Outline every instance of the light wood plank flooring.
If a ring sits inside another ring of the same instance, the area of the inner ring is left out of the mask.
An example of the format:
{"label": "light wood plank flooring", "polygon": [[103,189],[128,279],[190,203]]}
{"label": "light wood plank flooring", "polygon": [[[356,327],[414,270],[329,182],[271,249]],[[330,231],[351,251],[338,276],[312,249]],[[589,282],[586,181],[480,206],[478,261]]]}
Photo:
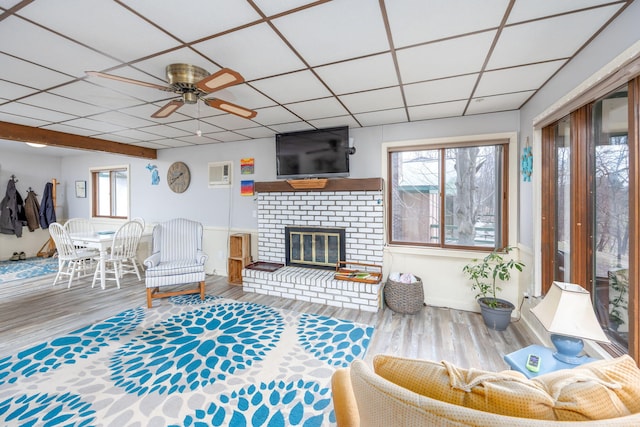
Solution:
{"label": "light wood plank flooring", "polygon": [[[374,355],[382,353],[440,361],[447,360],[461,367],[471,367],[493,371],[509,369],[503,359],[503,355],[534,343],[540,344],[521,323],[513,322],[505,332],[498,332],[486,329],[479,314],[475,313],[428,306],[415,315],[397,314],[387,308],[376,313],[364,312],[243,292],[242,287],[228,284],[225,276],[207,276],[207,293],[241,301],[257,303],[285,309],[337,317],[375,326],[376,330],[364,360],[371,362]],[[52,286],[54,276],[43,276],[39,278],[0,284],[0,357],[12,354],[20,350],[102,320],[128,309],[146,305],[144,283],[132,275],[126,275],[119,290],[114,283],[108,284],[106,289],[91,288],[91,278],[76,280],[68,290],[65,282]],[[167,304],[168,300],[154,300],[154,305]]]}

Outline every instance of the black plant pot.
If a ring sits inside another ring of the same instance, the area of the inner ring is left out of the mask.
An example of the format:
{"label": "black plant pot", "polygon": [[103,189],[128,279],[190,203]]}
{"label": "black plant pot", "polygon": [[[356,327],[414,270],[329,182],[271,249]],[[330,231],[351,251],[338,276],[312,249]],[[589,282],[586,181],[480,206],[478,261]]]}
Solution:
{"label": "black plant pot", "polygon": [[508,301],[500,299],[496,299],[498,305],[495,307],[491,307],[486,301],[494,300],[491,298],[479,298],[477,301],[480,306],[481,312],[485,325],[489,328],[498,331],[505,331],[509,324],[511,319],[511,314],[515,307],[513,304]]}

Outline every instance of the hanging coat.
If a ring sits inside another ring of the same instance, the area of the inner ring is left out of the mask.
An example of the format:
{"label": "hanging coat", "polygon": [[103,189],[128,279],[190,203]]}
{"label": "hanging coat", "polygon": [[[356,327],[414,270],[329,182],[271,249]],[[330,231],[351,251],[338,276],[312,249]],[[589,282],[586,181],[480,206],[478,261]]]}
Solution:
{"label": "hanging coat", "polygon": [[40,207],[40,203],[38,202],[36,193],[32,191],[28,191],[27,196],[25,200],[25,214],[28,228],[30,232],[32,232],[40,227],[39,223]]}
{"label": "hanging coat", "polygon": [[17,197],[20,197],[17,193],[14,180],[10,179],[7,186],[6,194],[0,203],[0,233],[7,234],[14,234],[18,237],[22,237],[22,229],[23,223],[18,217],[18,210],[19,210]]}
{"label": "hanging coat", "polygon": [[56,216],[54,203],[53,198],[53,184],[49,182],[45,184],[42,200],[40,206],[40,225],[43,229],[47,229],[51,223],[56,222]]}

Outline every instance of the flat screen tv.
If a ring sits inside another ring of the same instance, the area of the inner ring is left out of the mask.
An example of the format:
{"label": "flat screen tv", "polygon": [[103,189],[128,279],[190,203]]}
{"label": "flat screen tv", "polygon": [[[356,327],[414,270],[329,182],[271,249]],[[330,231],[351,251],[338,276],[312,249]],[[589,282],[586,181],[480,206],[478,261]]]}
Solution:
{"label": "flat screen tv", "polygon": [[349,133],[348,126],[332,128],[276,134],[276,144],[277,178],[282,179],[294,179],[324,177],[344,177],[349,176]]}

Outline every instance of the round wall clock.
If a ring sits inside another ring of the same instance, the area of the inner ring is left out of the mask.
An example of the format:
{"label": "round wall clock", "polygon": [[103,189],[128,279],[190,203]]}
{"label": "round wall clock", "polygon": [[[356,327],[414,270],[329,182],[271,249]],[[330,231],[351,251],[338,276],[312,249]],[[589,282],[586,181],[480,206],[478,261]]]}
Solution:
{"label": "round wall clock", "polygon": [[177,193],[181,193],[187,190],[189,186],[190,182],[190,172],[188,167],[185,163],[181,162],[174,162],[169,168],[167,174],[167,181],[169,188],[173,191]]}

